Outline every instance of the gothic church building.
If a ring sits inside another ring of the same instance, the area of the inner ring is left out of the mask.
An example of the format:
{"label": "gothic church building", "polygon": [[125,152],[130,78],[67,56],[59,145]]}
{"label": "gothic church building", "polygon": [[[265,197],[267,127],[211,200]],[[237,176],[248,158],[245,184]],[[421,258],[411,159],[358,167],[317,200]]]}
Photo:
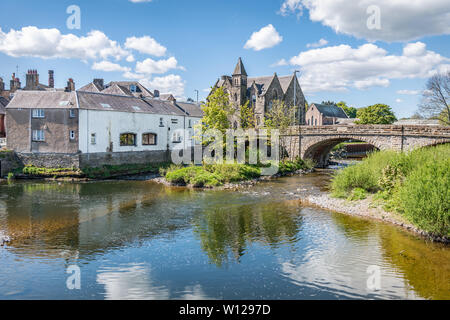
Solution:
{"label": "gothic church building", "polygon": [[[231,105],[237,110],[248,101],[254,110],[256,126],[261,128],[264,124],[265,116],[272,106],[274,100],[281,100],[290,106],[294,106],[294,92],[295,94],[295,104],[297,107],[296,124],[300,118],[300,124],[305,124],[305,98],[299,83],[298,79],[295,74],[288,76],[279,76],[275,73],[274,75],[270,76],[249,78],[247,74],[241,58],[239,59],[232,76],[224,75],[217,81],[213,88],[211,94],[217,88],[223,88],[225,92],[229,93]],[[238,117],[236,115],[232,120],[235,129],[240,126]]]}

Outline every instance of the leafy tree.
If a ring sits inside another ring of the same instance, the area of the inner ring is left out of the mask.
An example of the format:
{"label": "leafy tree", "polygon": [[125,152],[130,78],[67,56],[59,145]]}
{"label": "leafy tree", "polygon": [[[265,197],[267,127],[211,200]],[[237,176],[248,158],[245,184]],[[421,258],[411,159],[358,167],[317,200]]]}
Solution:
{"label": "leafy tree", "polygon": [[397,120],[390,106],[383,104],[375,104],[364,108],[358,109],[357,114],[357,118],[359,118],[358,124],[392,124]]}
{"label": "leafy tree", "polygon": [[234,113],[235,110],[232,107],[230,103],[229,94],[224,91],[223,88],[217,88],[208,98],[207,102],[201,105],[204,114],[200,126],[201,133],[203,133],[209,129],[217,129],[223,133],[231,127],[230,118]]}
{"label": "leafy tree", "polygon": [[242,129],[256,128],[255,127],[255,117],[254,110],[250,105],[248,100],[244,105],[240,107],[240,121]]}
{"label": "leafy tree", "polygon": [[357,109],[356,108],[347,106],[346,102],[342,101],[337,103],[337,106],[342,108],[349,117],[350,118],[356,118],[357,113]]}
{"label": "leafy tree", "polygon": [[439,119],[442,124],[446,125],[450,125],[450,108],[449,104],[450,100],[450,71],[435,75],[429,79],[426,86],[426,90],[424,91],[421,105],[419,107],[420,112],[424,115],[429,118]]}
{"label": "leafy tree", "polygon": [[333,101],[322,101],[322,103],[320,104],[327,105],[335,105],[337,104]]}
{"label": "leafy tree", "polygon": [[293,106],[288,106],[284,101],[278,100],[274,100],[271,108],[266,114],[265,125],[267,128],[283,130],[295,124],[295,120],[296,108]]}

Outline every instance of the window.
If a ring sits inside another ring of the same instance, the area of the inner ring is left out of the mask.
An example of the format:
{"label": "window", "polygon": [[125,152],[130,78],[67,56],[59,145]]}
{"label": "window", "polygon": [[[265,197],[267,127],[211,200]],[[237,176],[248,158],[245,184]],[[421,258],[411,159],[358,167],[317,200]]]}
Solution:
{"label": "window", "polygon": [[132,106],[132,108],[136,111],[141,111],[141,108],[137,106]]}
{"label": "window", "polygon": [[178,119],[171,119],[171,123],[174,124],[178,124]]}
{"label": "window", "polygon": [[75,118],[75,110],[74,109],[70,109],[70,112],[69,117],[71,118]]}
{"label": "window", "polygon": [[132,133],[126,133],[120,135],[120,145],[123,146],[136,146],[136,134]]}
{"label": "window", "polygon": [[163,118],[160,118],[160,122],[159,126],[162,127],[164,127],[164,122]]}
{"label": "window", "polygon": [[237,101],[238,99],[236,92],[234,95],[234,100]]}
{"label": "window", "polygon": [[92,133],[91,136],[91,145],[95,145],[96,143],[96,133]]}
{"label": "window", "polygon": [[152,133],[146,133],[142,135],[142,145],[157,145],[157,135]]}
{"label": "window", "polygon": [[256,116],[257,127],[258,125],[259,127],[261,123],[261,119],[260,116]]}
{"label": "window", "polygon": [[108,104],[101,103],[101,105],[103,108],[107,108],[109,109],[112,107]]}
{"label": "window", "polygon": [[273,96],[273,100],[277,100],[278,98],[278,94],[277,90],[274,90]]}
{"label": "window", "polygon": [[256,95],[252,95],[252,102],[254,106],[256,103]]}
{"label": "window", "polygon": [[45,117],[45,113],[44,109],[33,109],[32,113],[32,117],[35,118],[43,118]]}
{"label": "window", "polygon": [[130,91],[134,93],[138,92],[137,91],[137,89],[136,85],[130,85]]}
{"label": "window", "polygon": [[44,142],[45,140],[45,134],[44,130],[33,130],[32,136],[32,140],[36,142]]}
{"label": "window", "polygon": [[181,136],[180,132],[174,132],[172,135],[172,142],[175,143],[181,143]]}
{"label": "window", "polygon": [[72,130],[69,132],[70,140],[75,140],[75,131]]}
{"label": "window", "polygon": [[188,121],[188,128],[192,128],[192,121],[190,118]]}

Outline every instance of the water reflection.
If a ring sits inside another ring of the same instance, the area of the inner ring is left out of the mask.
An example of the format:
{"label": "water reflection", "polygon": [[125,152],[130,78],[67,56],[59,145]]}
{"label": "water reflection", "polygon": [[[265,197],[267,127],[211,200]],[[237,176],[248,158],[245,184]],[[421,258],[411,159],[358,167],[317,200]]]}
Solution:
{"label": "water reflection", "polygon": [[[0,231],[14,239],[6,248],[0,248],[0,297],[35,298],[53,297],[123,299],[162,299],[283,298],[287,299],[310,298],[449,298],[450,248],[427,242],[390,225],[328,212],[314,208],[304,208],[291,194],[314,192],[324,188],[330,172],[325,171],[308,176],[286,178],[261,184],[249,190],[235,191],[196,191],[179,188],[167,188],[148,181],[116,181],[74,184],[38,183],[17,183],[0,186]],[[86,282],[85,291],[70,293],[65,290],[66,269],[69,264],[81,265]],[[375,292],[366,291],[367,269],[371,265],[381,266],[382,290]]]}

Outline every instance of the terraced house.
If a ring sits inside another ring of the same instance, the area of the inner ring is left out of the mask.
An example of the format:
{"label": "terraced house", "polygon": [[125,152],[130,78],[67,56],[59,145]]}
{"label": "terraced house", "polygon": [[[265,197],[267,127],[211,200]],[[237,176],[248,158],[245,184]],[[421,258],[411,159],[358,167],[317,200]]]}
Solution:
{"label": "terraced house", "polygon": [[195,146],[193,128],[200,121],[202,114],[200,107],[194,104],[166,101],[151,97],[137,97],[133,95],[122,95],[80,91],[70,92],[18,91],[6,109],[6,123],[8,135],[7,147],[15,151],[24,164],[32,164],[43,167],[72,167],[95,166],[107,164],[143,163],[167,161],[171,150],[178,148],[188,149]]}

